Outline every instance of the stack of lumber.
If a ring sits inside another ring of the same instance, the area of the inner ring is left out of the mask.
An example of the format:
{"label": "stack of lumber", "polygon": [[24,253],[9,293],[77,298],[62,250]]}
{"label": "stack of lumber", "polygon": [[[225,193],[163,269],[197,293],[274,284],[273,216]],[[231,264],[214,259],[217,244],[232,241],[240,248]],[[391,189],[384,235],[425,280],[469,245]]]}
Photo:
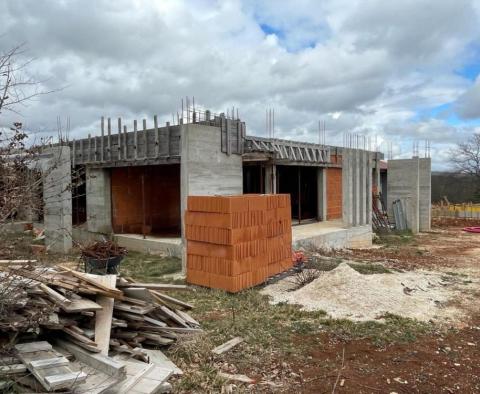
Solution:
{"label": "stack of lumber", "polygon": [[187,246],[187,281],[192,284],[221,289],[231,292],[236,292],[262,283],[269,277],[292,268],[291,249],[291,217],[290,194],[264,195],[248,194],[238,196],[188,196],[188,209],[185,216]]}
{"label": "stack of lumber", "polygon": [[[87,274],[64,267],[19,266],[16,262],[10,266],[5,264],[0,269],[0,291],[2,308],[5,312],[0,315],[0,337],[22,338],[17,335],[36,327],[38,331],[47,342],[17,343],[16,348],[18,360],[14,369],[8,368],[9,373],[30,371],[47,392],[65,388],[73,382],[82,383],[87,375],[70,370],[66,358],[55,353],[50,346],[49,341],[60,341],[63,347],[96,364],[109,365],[109,351],[149,363],[151,356],[148,349],[171,345],[181,334],[200,332],[200,324],[187,313],[191,305],[164,293],[169,290],[188,290],[187,286],[179,285],[140,283],[113,275],[102,276]],[[165,379],[176,371],[171,361],[163,372]],[[156,367],[148,366],[144,371],[153,371]],[[141,378],[144,386],[149,380]],[[92,355],[87,358],[83,353]],[[113,378],[112,384],[118,382]]]}

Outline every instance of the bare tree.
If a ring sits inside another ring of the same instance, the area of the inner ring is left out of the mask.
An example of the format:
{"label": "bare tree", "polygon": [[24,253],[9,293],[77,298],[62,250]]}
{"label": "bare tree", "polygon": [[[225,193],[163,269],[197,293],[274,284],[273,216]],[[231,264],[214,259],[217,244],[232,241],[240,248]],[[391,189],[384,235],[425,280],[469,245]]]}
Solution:
{"label": "bare tree", "polygon": [[459,143],[456,148],[451,150],[450,155],[450,160],[454,165],[458,172],[471,178],[473,185],[474,193],[472,197],[472,202],[476,202],[480,200],[480,133],[475,133],[463,143]]}
{"label": "bare tree", "polygon": [[21,120],[16,121],[10,126],[5,127],[4,116],[5,112],[11,112],[19,115],[19,109],[35,97],[49,92],[42,88],[42,83],[29,76],[28,67],[34,60],[26,57],[25,46],[21,44],[4,51],[0,51],[0,127],[0,149],[0,231],[2,223],[16,217],[19,211],[32,211],[41,209],[41,197],[39,191],[42,181],[40,172],[38,168],[38,155],[40,147],[33,147],[28,144],[28,135],[24,130]]}
{"label": "bare tree", "polygon": [[466,142],[460,143],[450,153],[450,160],[454,165],[458,172],[469,175],[474,176],[478,182],[480,179],[480,134],[475,133]]}
{"label": "bare tree", "polygon": [[50,93],[41,88],[41,82],[34,79],[25,72],[28,66],[34,59],[29,58],[23,61],[25,53],[24,43],[13,47],[6,51],[0,52],[0,114],[4,111],[9,111],[18,113],[18,106],[24,104],[28,101],[39,95]]}

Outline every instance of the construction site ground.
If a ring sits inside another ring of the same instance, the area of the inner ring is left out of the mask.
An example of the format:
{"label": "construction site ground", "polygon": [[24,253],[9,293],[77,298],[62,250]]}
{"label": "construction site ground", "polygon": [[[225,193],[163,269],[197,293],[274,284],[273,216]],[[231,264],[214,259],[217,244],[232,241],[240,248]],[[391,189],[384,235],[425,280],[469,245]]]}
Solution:
{"label": "construction site ground", "polygon": [[[273,304],[268,296],[262,294],[263,286],[234,294],[198,287],[193,291],[168,293],[195,305],[191,315],[201,322],[205,333],[184,338],[164,352],[185,372],[172,381],[174,392],[183,393],[299,392],[307,393],[480,393],[480,312],[475,302],[458,299],[456,306],[464,312],[461,318],[444,322],[421,321],[387,313],[378,320],[354,321],[350,319],[333,319],[323,310],[308,311],[286,302]],[[345,261],[349,261],[356,270],[365,275],[383,274],[388,271],[401,272],[424,270],[440,273],[448,280],[464,282],[466,300],[474,300],[480,293],[475,284],[480,282],[480,235],[461,232],[464,222],[450,221],[436,224],[430,232],[418,235],[400,234],[380,237],[374,249],[334,252],[308,251],[306,255],[326,257],[325,270],[332,270]],[[122,273],[146,281],[167,281],[181,284],[183,280],[178,273],[180,262],[173,258],[131,253],[122,264]],[[218,355],[211,353],[213,348],[237,336],[245,340],[224,354]],[[255,381],[249,384],[224,379],[218,372],[246,375]]]}

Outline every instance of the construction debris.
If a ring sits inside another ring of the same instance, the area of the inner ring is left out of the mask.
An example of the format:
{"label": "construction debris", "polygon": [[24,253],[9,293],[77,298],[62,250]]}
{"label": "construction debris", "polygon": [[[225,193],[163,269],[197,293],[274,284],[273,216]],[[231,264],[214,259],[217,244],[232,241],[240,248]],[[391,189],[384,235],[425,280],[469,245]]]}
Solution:
{"label": "construction debris", "polygon": [[232,339],[219,346],[218,346],[212,350],[213,353],[219,355],[224,353],[228,351],[240,343],[243,342],[243,338],[239,337],[236,337]]}
{"label": "construction debris", "polygon": [[[116,392],[164,392],[171,386],[165,383],[171,375],[183,373],[157,348],[167,346],[175,342],[179,335],[201,332],[200,324],[186,312],[192,305],[162,293],[158,290],[181,289],[186,290],[186,286],[139,283],[112,275],[101,276],[79,272],[64,266],[46,267],[38,264],[20,266],[15,262],[0,265],[0,293],[1,299],[0,336],[15,344],[12,354],[1,358],[0,374],[4,380],[14,375],[17,383],[27,385],[34,392],[40,390],[52,391],[75,388],[77,392],[100,393],[110,389]],[[34,376],[34,380],[23,376],[29,372]],[[73,357],[75,362],[68,360]]]}

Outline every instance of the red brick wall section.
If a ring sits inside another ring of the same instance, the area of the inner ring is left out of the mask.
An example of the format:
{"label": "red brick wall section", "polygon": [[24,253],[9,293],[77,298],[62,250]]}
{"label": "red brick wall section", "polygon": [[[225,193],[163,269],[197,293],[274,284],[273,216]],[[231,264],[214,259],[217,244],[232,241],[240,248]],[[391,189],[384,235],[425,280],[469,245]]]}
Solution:
{"label": "red brick wall section", "polygon": [[144,177],[145,199],[145,220],[146,224],[145,233],[170,234],[179,234],[181,221],[180,210],[180,169],[178,165],[167,165],[163,166],[146,166],[113,168],[111,174],[112,206],[112,221],[114,233],[142,233],[143,221],[142,198],[142,176]]}
{"label": "red brick wall section", "polygon": [[292,267],[291,242],[292,244],[290,198],[289,194],[267,195],[246,194],[239,196],[189,196],[187,210],[185,216],[185,230],[187,241],[187,283],[235,292],[263,283],[267,278],[284,271]]}
{"label": "red brick wall section", "polygon": [[342,218],[342,168],[328,168],[327,171],[327,220],[338,219]]}

